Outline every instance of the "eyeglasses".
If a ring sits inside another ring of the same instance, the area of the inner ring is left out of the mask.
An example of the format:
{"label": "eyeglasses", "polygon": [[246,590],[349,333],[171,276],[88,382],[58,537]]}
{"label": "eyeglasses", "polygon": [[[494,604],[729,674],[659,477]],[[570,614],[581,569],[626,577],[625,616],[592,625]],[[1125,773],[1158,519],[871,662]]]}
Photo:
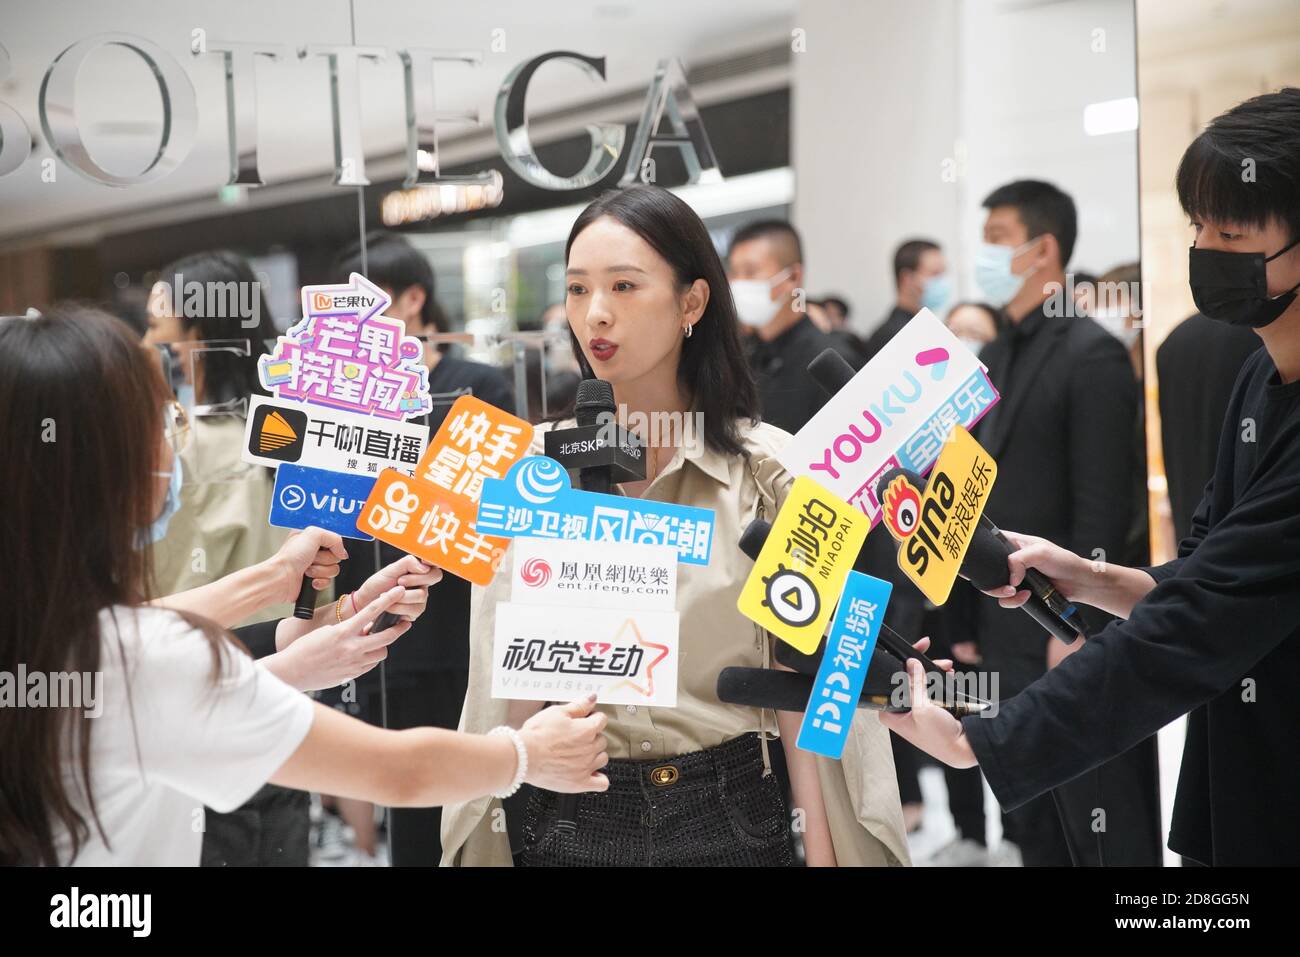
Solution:
{"label": "eyeglasses", "polygon": [[169,446],[175,454],[179,455],[188,447],[192,434],[189,418],[184,407],[179,401],[173,399],[165,402],[163,408],[164,430],[164,436]]}

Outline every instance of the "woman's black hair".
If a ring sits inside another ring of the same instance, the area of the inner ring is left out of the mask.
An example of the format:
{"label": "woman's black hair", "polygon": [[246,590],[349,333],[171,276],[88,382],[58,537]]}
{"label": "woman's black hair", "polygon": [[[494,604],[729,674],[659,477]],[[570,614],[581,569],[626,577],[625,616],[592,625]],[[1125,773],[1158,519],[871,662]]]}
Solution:
{"label": "woman's black hair", "polygon": [[[684,287],[702,278],[710,288],[709,300],[689,339],[684,340],[678,371],[679,382],[692,399],[694,409],[702,413],[705,444],[716,451],[733,455],[745,455],[738,428],[738,419],[759,420],[759,404],[757,388],[742,349],[736,313],[724,267],[704,223],[688,204],[666,189],[645,185],[637,185],[603,194],[585,208],[574,223],[565,246],[566,266],[574,241],[583,230],[601,217],[610,217],[638,234],[671,266],[678,282]],[[595,377],[571,328],[571,346],[584,378]]]}
{"label": "woman's black hair", "polygon": [[[431,326],[436,333],[451,332],[451,322],[437,301],[435,274],[429,261],[402,236],[388,232],[376,231],[366,235],[365,269],[362,268],[361,243],[356,241],[343,250],[334,264],[332,281],[344,282],[352,271],[364,275],[369,281],[392,291],[394,299],[413,286],[420,286],[426,295],[421,311],[421,323],[426,331]],[[450,347],[450,343],[438,343],[438,351],[444,352]]]}
{"label": "woman's black hair", "polygon": [[[159,281],[168,284],[181,307],[177,317],[184,331],[196,329],[198,341],[248,339],[250,355],[244,356],[218,349],[196,354],[196,362],[201,363],[203,395],[195,397],[203,404],[215,404],[267,393],[258,380],[257,360],[269,351],[268,342],[273,343],[278,334],[256,276],[247,260],[232,251],[215,250],[202,252],[171,262],[160,271]],[[206,293],[190,303],[184,292],[191,282],[201,284]],[[250,293],[257,315],[241,315],[241,306]]]}
{"label": "woman's black hair", "polygon": [[1181,206],[1191,218],[1263,228],[1274,217],[1286,225],[1292,239],[1300,236],[1300,88],[1289,87],[1251,98],[1215,118],[1184,152],[1175,181]]}

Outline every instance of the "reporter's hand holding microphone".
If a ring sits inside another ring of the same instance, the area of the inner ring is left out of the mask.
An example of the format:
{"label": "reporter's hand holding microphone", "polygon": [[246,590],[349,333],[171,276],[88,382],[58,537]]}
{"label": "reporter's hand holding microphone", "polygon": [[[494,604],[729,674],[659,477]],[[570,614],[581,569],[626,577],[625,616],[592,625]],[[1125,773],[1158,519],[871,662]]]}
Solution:
{"label": "reporter's hand holding microphone", "polygon": [[518,731],[526,746],[528,766],[523,781],[540,788],[559,793],[575,793],[609,790],[609,779],[598,770],[608,764],[607,741],[604,731],[608,718],[603,712],[595,711],[596,695],[592,694],[567,704],[548,707],[531,716]]}
{"label": "reporter's hand holding microphone", "polygon": [[1127,620],[1133,608],[1154,586],[1154,580],[1145,571],[1099,560],[1090,560],[1045,539],[1008,531],[1002,532],[1016,549],[1007,558],[1009,577],[1007,586],[985,590],[986,594],[998,599],[1003,608],[1018,608],[1030,599],[1031,592],[1021,587],[1028,569],[1035,569],[1050,580],[1059,592],[1070,601],[1092,606]]}
{"label": "reporter's hand holding microphone", "polygon": [[[386,658],[388,646],[410,629],[411,621],[425,610],[429,586],[441,580],[441,570],[424,565],[419,559],[408,555],[376,572],[355,592],[342,595],[335,604],[317,610],[310,622],[288,617],[279,623],[276,634],[277,653],[263,660],[263,664],[292,686],[305,691],[334,687],[368,672]],[[377,628],[378,619],[385,613],[395,616],[395,622],[387,628]]]}
{"label": "reporter's hand holding microphone", "polygon": [[313,526],[291,534],[276,554],[266,564],[275,580],[275,602],[298,602],[310,590],[323,591],[339,573],[339,562],[349,557],[340,535]]}

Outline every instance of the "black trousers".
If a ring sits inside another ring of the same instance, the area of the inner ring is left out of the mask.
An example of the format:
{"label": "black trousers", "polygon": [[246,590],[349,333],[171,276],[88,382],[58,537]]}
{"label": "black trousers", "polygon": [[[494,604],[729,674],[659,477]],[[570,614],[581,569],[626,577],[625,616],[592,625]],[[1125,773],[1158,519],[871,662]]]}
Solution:
{"label": "black trousers", "polygon": [[765,772],[757,734],[745,734],[714,748],[662,760],[613,760],[604,770],[612,784],[607,792],[582,794],[577,801],[577,827],[573,832],[557,827],[558,794],[536,788],[530,796],[523,824],[523,849],[518,862],[523,866],[791,866],[792,852],[786,806],[777,776]]}
{"label": "black trousers", "polygon": [[201,867],[236,866],[273,866],[306,867],[309,862],[309,793],[266,784],[243,806],[230,813],[219,813],[205,808],[204,831],[201,854]]}

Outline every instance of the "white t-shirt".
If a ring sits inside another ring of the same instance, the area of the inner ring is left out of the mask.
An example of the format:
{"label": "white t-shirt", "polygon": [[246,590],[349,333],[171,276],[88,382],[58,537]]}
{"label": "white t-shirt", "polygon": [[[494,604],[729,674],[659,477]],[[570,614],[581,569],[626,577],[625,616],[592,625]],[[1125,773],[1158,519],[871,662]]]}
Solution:
{"label": "white t-shirt", "polygon": [[[175,613],[164,609],[116,607],[101,612],[102,715],[77,720],[91,731],[91,785],[108,846],[101,837],[87,806],[79,800],[78,809],[89,825],[89,835],[75,861],[68,861],[70,845],[65,832],[58,839],[61,862],[79,865],[192,866],[199,865],[205,805],[221,812],[230,812],[247,801],[300,745],[311,725],[314,703],[232,646],[226,649],[222,678],[214,684],[212,648],[207,638]],[[78,747],[64,747],[63,773],[71,794],[79,795]]]}

